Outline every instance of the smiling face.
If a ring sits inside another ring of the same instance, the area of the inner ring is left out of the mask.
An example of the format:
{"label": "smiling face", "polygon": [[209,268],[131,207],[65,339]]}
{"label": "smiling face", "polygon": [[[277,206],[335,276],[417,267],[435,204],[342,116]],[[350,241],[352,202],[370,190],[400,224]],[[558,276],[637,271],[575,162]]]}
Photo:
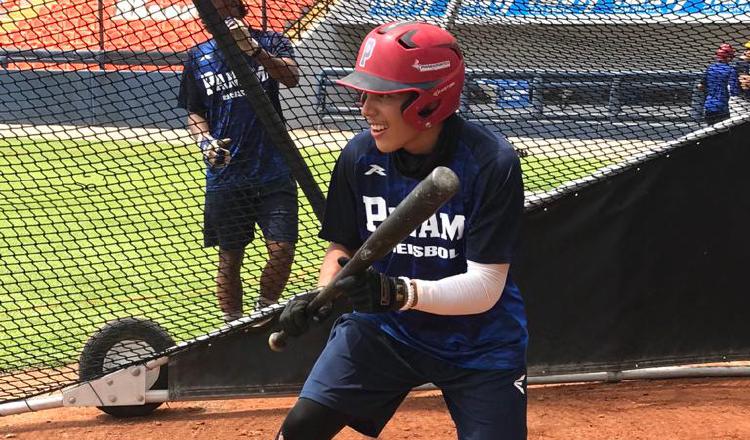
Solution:
{"label": "smiling face", "polygon": [[363,93],[361,103],[361,113],[367,121],[370,127],[370,132],[374,139],[378,150],[383,153],[391,153],[403,148],[411,154],[426,154],[431,152],[436,144],[442,123],[436,125],[426,130],[418,130],[403,119],[402,109],[407,100],[412,96],[411,91],[402,93],[380,94]]}

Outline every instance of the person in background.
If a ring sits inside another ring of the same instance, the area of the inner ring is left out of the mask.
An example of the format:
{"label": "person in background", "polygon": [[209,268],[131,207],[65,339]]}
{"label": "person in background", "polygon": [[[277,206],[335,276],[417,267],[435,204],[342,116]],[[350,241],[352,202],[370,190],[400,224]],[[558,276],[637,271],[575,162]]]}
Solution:
{"label": "person in background", "polygon": [[709,126],[730,118],[730,111],[729,104],[730,96],[739,96],[739,85],[737,73],[734,67],[730,65],[735,56],[735,49],[729,44],[724,43],[717,50],[715,55],[716,61],[708,67],[699,86],[699,90],[706,92],[706,98],[704,104],[704,120]]}
{"label": "person in background", "polygon": [[750,41],[747,41],[743,46],[744,52],[735,66],[738,74],[740,89],[740,95],[745,101],[746,110],[748,105],[750,105]]}
{"label": "person in background", "polygon": [[[188,129],[202,152],[206,168],[206,189],[204,219],[204,246],[218,248],[218,269],[216,277],[216,294],[225,322],[243,317],[243,291],[240,273],[246,246],[254,239],[256,222],[262,231],[269,257],[260,277],[260,294],[255,307],[263,307],[277,302],[289,277],[298,233],[297,189],[289,169],[254,112],[234,74],[229,68],[214,38],[191,49],[184,67],[178,99],[178,105],[188,111]],[[298,84],[299,72],[290,41],[277,32],[250,29],[243,20],[248,11],[240,0],[213,0],[219,14],[223,18],[277,112],[281,115],[279,96],[279,83],[291,88]]]}

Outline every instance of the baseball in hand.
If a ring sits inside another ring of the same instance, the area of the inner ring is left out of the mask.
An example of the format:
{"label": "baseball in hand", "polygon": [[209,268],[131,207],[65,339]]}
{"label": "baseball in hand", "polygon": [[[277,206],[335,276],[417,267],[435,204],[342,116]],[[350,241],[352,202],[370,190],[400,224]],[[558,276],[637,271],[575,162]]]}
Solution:
{"label": "baseball in hand", "polygon": [[249,28],[241,19],[233,17],[226,17],[225,22],[232,36],[242,51],[250,55],[256,55],[260,48],[259,43],[251,36]]}

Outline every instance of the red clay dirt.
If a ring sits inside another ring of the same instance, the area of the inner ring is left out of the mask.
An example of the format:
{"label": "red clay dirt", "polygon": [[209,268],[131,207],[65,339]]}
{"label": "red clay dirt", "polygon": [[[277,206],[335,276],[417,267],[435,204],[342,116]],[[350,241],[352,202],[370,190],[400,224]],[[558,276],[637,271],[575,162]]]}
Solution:
{"label": "red clay dirt", "polygon": [[[550,440],[730,440],[750,440],[750,379],[720,379],[714,378],[579,384],[551,386],[533,386],[529,388],[529,439]],[[0,439],[43,439],[186,440],[195,438],[206,439],[271,439],[295,399],[287,397],[220,401],[180,402],[166,404],[147,417],[136,419],[115,419],[93,408],[63,408],[0,418]],[[388,440],[415,439],[455,439],[455,430],[438,391],[418,391],[409,396],[379,438]],[[357,440],[367,438],[345,428],[336,440]]]}

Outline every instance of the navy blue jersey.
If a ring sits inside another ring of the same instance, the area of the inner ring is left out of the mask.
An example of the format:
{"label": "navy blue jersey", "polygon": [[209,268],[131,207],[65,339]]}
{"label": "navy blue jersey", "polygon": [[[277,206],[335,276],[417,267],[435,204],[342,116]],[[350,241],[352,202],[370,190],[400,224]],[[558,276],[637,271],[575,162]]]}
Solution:
{"label": "navy blue jersey", "polygon": [[[234,73],[230,70],[217,46],[216,41],[212,39],[195,47],[189,51],[182,78],[178,100],[179,107],[205,117],[210,127],[210,133],[215,139],[231,138],[231,162],[225,168],[206,168],[207,191],[265,183],[289,176],[290,172],[281,155],[273,145],[240,86]],[[266,51],[277,57],[294,58],[294,53],[290,41],[278,33],[251,30],[252,35]],[[258,63],[250,57],[246,57],[277,112],[281,115],[281,106],[279,100],[279,83]]]}
{"label": "navy blue jersey", "polygon": [[[487,264],[512,262],[524,201],[520,162],[511,145],[504,139],[475,124],[464,122],[451,155],[444,163],[460,177],[461,191],[395,248],[388,256],[374,264],[376,269],[391,276],[405,276],[416,279],[435,280],[466,272],[467,260]],[[414,310],[376,314],[362,314],[398,341],[458,366],[479,369],[510,369],[525,365],[527,336],[524,306],[518,289],[509,275],[501,298],[491,310],[481,314],[458,316],[442,316]],[[354,137],[343,150],[333,171],[320,237],[355,251],[420,180],[401,174],[395,160],[397,153],[383,154],[378,151],[368,130]]]}
{"label": "navy blue jersey", "polygon": [[705,74],[703,81],[706,91],[706,99],[704,104],[704,108],[707,112],[718,113],[729,113],[729,100],[730,94],[736,97],[739,93],[739,85],[737,73],[735,68],[726,63],[720,62],[715,62],[709,66]]}

